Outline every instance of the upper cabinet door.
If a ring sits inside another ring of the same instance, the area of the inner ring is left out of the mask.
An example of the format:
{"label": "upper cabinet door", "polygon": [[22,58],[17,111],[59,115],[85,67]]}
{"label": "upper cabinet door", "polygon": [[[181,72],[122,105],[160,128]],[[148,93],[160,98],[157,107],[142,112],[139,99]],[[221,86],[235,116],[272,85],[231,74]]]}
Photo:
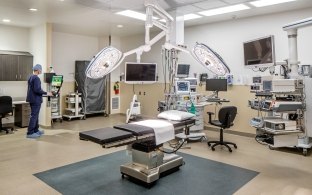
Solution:
{"label": "upper cabinet door", "polygon": [[2,81],[14,81],[18,80],[18,56],[14,55],[0,55],[1,57],[0,64],[2,75]]}
{"label": "upper cabinet door", "polygon": [[22,56],[18,56],[18,80],[23,81],[27,81],[29,77],[32,73],[33,59],[33,57],[31,56],[24,56],[20,55]]}

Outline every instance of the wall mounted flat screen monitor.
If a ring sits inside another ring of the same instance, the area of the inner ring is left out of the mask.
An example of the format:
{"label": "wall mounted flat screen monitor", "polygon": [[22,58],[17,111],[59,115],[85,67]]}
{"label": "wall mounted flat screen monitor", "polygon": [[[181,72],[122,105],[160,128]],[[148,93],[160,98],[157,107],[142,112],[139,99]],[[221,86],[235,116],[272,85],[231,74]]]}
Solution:
{"label": "wall mounted flat screen monitor", "polygon": [[63,75],[54,75],[52,78],[52,80],[51,85],[57,87],[61,87],[63,82]]}
{"label": "wall mounted flat screen monitor", "polygon": [[274,41],[274,37],[272,36],[268,36],[266,37],[257,39],[246,42],[243,43],[244,51],[244,63],[246,68],[262,68],[269,67],[275,64],[275,56]]}
{"label": "wall mounted flat screen monitor", "polygon": [[206,82],[206,91],[227,91],[227,79],[207,79]]}
{"label": "wall mounted flat screen monitor", "polygon": [[189,76],[190,65],[188,64],[178,64],[177,69],[177,77],[180,78],[184,78]]}
{"label": "wall mounted flat screen monitor", "polygon": [[132,84],[149,84],[154,83],[156,82],[157,74],[157,64],[155,63],[141,63],[127,62],[125,65],[125,83]]}

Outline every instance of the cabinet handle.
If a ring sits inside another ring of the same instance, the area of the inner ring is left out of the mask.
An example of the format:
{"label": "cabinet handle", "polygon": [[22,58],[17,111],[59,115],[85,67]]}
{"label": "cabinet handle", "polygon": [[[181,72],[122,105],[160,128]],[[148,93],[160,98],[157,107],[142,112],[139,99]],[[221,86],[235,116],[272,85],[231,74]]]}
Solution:
{"label": "cabinet handle", "polygon": [[17,73],[16,75],[16,81],[17,79]]}
{"label": "cabinet handle", "polygon": [[21,79],[21,73],[19,78]]}

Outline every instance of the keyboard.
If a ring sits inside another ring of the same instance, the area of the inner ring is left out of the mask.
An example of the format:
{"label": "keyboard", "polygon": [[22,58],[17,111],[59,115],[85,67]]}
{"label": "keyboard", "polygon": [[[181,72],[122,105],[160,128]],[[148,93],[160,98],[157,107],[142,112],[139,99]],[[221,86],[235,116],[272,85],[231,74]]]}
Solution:
{"label": "keyboard", "polygon": [[226,99],[214,98],[207,98],[207,100],[205,101],[210,102],[228,102],[230,101]]}

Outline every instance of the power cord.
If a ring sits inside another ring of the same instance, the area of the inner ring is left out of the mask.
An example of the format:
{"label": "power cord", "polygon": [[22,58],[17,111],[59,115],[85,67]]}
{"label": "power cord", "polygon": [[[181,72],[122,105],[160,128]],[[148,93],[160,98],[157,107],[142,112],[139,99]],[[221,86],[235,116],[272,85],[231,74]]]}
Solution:
{"label": "power cord", "polygon": [[162,152],[167,154],[171,154],[175,153],[183,146],[186,141],[186,139],[179,145],[178,146],[175,150],[171,151],[170,152],[159,149],[158,150]]}

